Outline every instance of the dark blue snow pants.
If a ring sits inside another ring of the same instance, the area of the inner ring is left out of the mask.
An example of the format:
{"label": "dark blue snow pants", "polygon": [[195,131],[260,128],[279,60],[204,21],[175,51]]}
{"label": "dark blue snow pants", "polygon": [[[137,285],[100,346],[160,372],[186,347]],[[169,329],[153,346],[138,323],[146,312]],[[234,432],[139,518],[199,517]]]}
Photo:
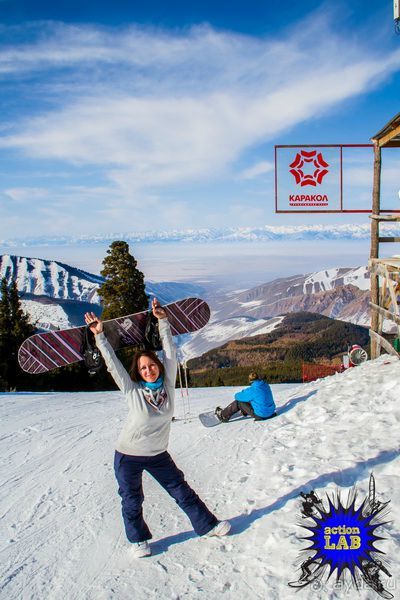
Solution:
{"label": "dark blue snow pants", "polygon": [[167,451],[155,456],[134,456],[126,455],[115,451],[114,468],[119,487],[118,492],[122,499],[122,513],[127,537],[130,542],[137,542],[151,539],[152,535],[143,517],[142,505],[144,498],[142,483],[142,474],[145,469],[175,500],[179,506],[188,516],[195,531],[198,535],[203,535],[210,531],[218,522],[217,518],[211,513],[202,501],[187,483],[182,472],[177,467]]}

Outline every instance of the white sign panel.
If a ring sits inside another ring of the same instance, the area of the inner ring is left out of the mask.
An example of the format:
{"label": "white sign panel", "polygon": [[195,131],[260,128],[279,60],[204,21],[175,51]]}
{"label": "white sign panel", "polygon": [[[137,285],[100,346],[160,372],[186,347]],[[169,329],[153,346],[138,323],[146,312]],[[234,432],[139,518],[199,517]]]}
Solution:
{"label": "white sign panel", "polygon": [[311,211],[325,212],[342,211],[342,197],[341,146],[324,147],[320,146],[276,146],[276,163],[275,167],[276,187],[276,212],[306,212]]}

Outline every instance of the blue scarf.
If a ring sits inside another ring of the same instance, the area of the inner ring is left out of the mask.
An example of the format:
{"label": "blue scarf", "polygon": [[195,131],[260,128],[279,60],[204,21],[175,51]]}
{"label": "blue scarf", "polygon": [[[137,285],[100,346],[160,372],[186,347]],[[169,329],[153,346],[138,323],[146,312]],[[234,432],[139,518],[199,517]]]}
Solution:
{"label": "blue scarf", "polygon": [[154,382],[147,382],[143,381],[142,384],[143,386],[152,390],[156,390],[162,387],[164,382],[162,376],[159,376],[157,380]]}

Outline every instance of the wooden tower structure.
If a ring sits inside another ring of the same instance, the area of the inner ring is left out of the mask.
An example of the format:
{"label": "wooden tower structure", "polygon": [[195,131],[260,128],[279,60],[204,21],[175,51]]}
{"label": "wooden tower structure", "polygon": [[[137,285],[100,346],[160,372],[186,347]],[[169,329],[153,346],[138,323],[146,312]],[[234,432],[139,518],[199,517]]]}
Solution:
{"label": "wooden tower structure", "polygon": [[370,330],[371,342],[371,359],[377,358],[380,354],[382,348],[390,354],[400,357],[400,349],[397,344],[393,345],[383,336],[383,320],[387,319],[395,323],[397,327],[397,335],[400,339],[400,312],[399,307],[400,285],[400,255],[385,259],[379,257],[379,248],[381,243],[387,243],[400,242],[400,237],[385,237],[380,235],[380,223],[385,222],[400,222],[400,215],[393,214],[389,215],[381,213],[381,180],[382,148],[396,147],[400,148],[400,112],[380,131],[372,139],[374,146],[374,163],[373,196],[371,220],[371,249],[369,262],[371,279],[371,326]]}

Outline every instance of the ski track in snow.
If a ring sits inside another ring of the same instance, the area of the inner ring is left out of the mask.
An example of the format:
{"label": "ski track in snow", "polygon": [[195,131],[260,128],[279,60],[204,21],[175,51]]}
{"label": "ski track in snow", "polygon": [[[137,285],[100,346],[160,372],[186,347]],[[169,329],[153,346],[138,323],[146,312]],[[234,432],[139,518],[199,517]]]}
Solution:
{"label": "ski track in snow", "polygon": [[[198,422],[197,413],[230,402],[237,388],[207,388],[190,390],[191,417],[172,424],[170,452],[190,483],[219,518],[230,518],[234,532],[225,538],[200,539],[194,534],[186,517],[164,491],[146,474],[144,478],[145,503],[143,511],[152,531],[152,558],[132,559],[124,536],[113,466],[113,447],[127,410],[119,392],[94,393],[0,394],[1,413],[0,444],[2,460],[2,483],[0,487],[0,600],[105,600],[249,598],[274,600],[298,597],[287,583],[296,579],[303,533],[297,525],[300,514],[299,492],[314,489],[322,498],[340,488],[343,499],[355,484],[361,500],[367,494],[370,473],[374,472],[379,500],[391,500],[389,523],[378,533],[387,539],[378,544],[386,554],[393,582],[400,586],[399,552],[400,548],[399,513],[400,484],[398,432],[400,417],[399,403],[400,363],[392,358],[382,358],[317,382],[295,386],[272,386],[280,415],[267,423],[244,419],[207,429]],[[299,592],[302,599],[358,597],[362,600],[379,598],[371,589],[335,591],[332,577],[318,593],[309,586]],[[177,418],[182,410],[180,392],[176,392]]]}

